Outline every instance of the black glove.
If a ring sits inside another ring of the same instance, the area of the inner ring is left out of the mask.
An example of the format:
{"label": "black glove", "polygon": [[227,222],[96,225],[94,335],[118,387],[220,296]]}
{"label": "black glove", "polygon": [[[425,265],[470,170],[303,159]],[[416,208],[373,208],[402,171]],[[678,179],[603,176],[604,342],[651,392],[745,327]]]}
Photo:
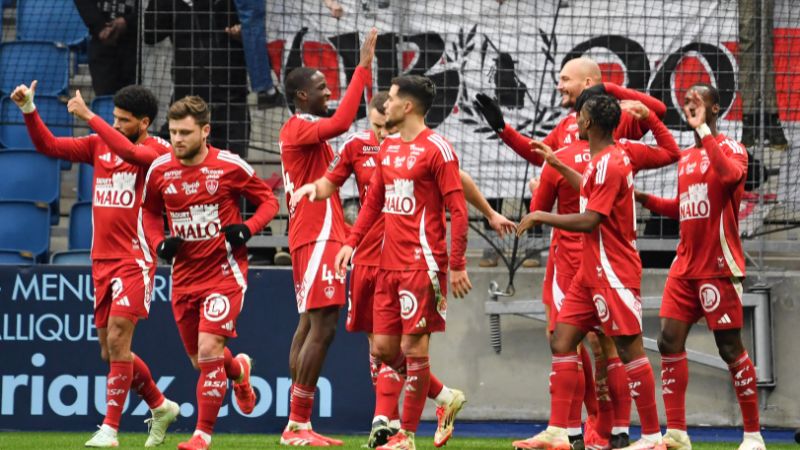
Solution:
{"label": "black glove", "polygon": [[243,245],[251,238],[252,234],[248,226],[244,224],[231,224],[233,225],[228,225],[222,228],[222,231],[225,235],[225,239],[234,247]]}
{"label": "black glove", "polygon": [[505,128],[505,122],[501,111],[496,101],[485,94],[480,93],[475,96],[473,103],[474,106],[483,116],[492,129],[499,133]]}
{"label": "black glove", "polygon": [[179,248],[183,241],[183,239],[179,237],[168,237],[161,242],[156,248],[156,252],[159,257],[167,261],[172,260],[175,256]]}
{"label": "black glove", "polygon": [[580,112],[585,102],[590,98],[597,95],[605,95],[606,91],[603,83],[599,83],[587,88],[585,88],[575,101],[574,110]]}

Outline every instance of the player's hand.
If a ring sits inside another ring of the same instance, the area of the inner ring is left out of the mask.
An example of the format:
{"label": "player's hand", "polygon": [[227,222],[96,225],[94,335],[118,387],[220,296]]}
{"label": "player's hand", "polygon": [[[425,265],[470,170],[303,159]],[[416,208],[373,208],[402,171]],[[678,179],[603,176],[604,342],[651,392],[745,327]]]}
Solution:
{"label": "player's hand", "polygon": [[335,257],[334,267],[338,276],[343,277],[346,275],[347,267],[349,265],[354,249],[348,245],[343,245],[337,253]]}
{"label": "player's hand", "polygon": [[368,32],[360,51],[360,59],[359,66],[363,67],[371,70],[374,56],[378,32],[377,28],[373,27]]}
{"label": "player's hand", "polygon": [[290,198],[290,209],[294,209],[300,202],[304,197],[307,197],[309,201],[313,202],[316,198],[317,190],[315,183],[310,183],[306,184],[295,190]]}
{"label": "player's hand", "polygon": [[223,227],[221,231],[225,234],[225,239],[234,247],[243,245],[251,238],[252,234],[248,226],[242,223],[238,224],[233,224]]}
{"label": "player's hand", "polygon": [[508,219],[504,216],[495,211],[487,219],[489,226],[501,237],[499,238],[504,238],[506,233],[513,233],[516,228],[516,224],[512,221]]}
{"label": "player's hand", "polygon": [[697,128],[706,123],[706,110],[704,101],[696,91],[692,91],[690,94],[690,99],[683,107],[687,123],[694,129]]}
{"label": "player's hand", "polygon": [[505,122],[499,106],[496,101],[487,95],[479,92],[475,97],[473,105],[481,114],[492,129],[499,133],[505,128]]}
{"label": "player's hand", "polygon": [[344,9],[340,3],[336,0],[326,0],[326,5],[330,11],[332,17],[339,19],[344,16]]}
{"label": "player's hand", "polygon": [[225,28],[225,32],[228,34],[231,39],[241,42],[242,38],[241,28],[241,24],[235,24],[235,25],[228,27]]}
{"label": "player's hand", "polygon": [[546,163],[556,169],[562,166],[561,162],[550,147],[542,142],[535,140],[531,140],[530,144],[533,151],[543,157]]}
{"label": "player's hand", "polygon": [[538,177],[534,177],[530,179],[528,184],[529,188],[530,191],[532,195],[535,195],[536,191],[539,187],[540,181]]}
{"label": "player's hand", "polygon": [[540,223],[538,220],[538,215],[539,211],[534,211],[534,212],[527,214],[521,221],[517,227],[516,233],[519,238],[524,234],[530,229],[534,227]]}
{"label": "player's hand", "polygon": [[74,95],[69,101],[67,105],[68,112],[83,120],[88,122],[95,114],[89,109],[81,95],[80,91],[76,90]]}
{"label": "player's hand", "polygon": [[640,121],[648,118],[650,114],[650,109],[645,105],[641,102],[636,100],[622,100],[620,103],[620,107],[622,111],[626,111],[636,119]]}
{"label": "player's hand", "polygon": [[634,190],[634,193],[635,201],[642,205],[646,205],[648,198],[649,200],[649,194],[636,190]]}
{"label": "player's hand", "polygon": [[450,279],[451,289],[453,293],[456,298],[464,298],[469,292],[472,288],[472,285],[467,274],[466,270],[460,271],[450,270]]}
{"label": "player's hand", "polygon": [[171,261],[177,253],[183,241],[183,239],[179,237],[168,237],[161,242],[156,248],[156,252],[159,257],[167,261]]}
{"label": "player's hand", "polygon": [[34,80],[29,87],[23,84],[18,85],[11,94],[10,97],[18,107],[25,112],[26,108],[31,110],[26,112],[31,112],[35,107],[33,103],[35,91],[38,81]]}

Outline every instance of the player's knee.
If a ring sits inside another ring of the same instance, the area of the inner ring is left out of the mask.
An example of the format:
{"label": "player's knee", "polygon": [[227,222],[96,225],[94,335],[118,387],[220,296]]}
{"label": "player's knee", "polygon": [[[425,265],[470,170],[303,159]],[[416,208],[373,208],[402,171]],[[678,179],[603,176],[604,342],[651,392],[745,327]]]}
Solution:
{"label": "player's knee", "polygon": [[396,356],[398,349],[388,343],[381,340],[375,340],[371,348],[371,355],[376,358],[387,364],[392,362]]}
{"label": "player's knee", "polygon": [[603,355],[603,350],[602,345],[599,338],[596,333],[587,333],[586,339],[589,345],[590,349],[592,353],[595,357]]}
{"label": "player's knee", "polygon": [[658,337],[657,341],[658,349],[661,354],[672,354],[681,353],[684,351],[682,343],[679,340],[677,336],[667,330],[662,330]]}
{"label": "player's knee", "polygon": [[550,335],[550,348],[552,354],[562,354],[567,353],[574,352],[575,348],[570,346],[566,339],[565,339],[556,331]]}
{"label": "player's knee", "polygon": [[740,342],[734,341],[728,342],[718,342],[718,351],[720,356],[727,364],[731,364],[737,360],[741,356],[744,351],[744,349]]}

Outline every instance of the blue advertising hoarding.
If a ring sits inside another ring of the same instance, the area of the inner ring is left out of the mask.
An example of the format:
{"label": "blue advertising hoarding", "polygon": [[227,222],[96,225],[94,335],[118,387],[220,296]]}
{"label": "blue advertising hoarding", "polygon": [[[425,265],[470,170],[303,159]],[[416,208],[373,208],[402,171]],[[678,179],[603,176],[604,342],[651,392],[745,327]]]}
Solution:
{"label": "blue advertising hoarding", "polygon": [[[101,359],[93,317],[94,294],[90,268],[69,266],[35,266],[24,268],[0,265],[0,430],[73,430],[92,431],[101,423],[105,410],[105,380],[108,369]],[[230,388],[216,427],[217,431],[273,433],[281,431],[288,418],[290,376],[288,370],[289,347],[298,320],[291,271],[282,269],[251,269],[248,274],[248,288],[243,309],[237,324],[238,338],[228,341],[233,353],[246,352],[255,360],[252,381],[259,399],[252,414],[245,416],[239,411]],[[347,333],[344,328],[345,311],[343,309],[338,329],[319,382],[312,418],[315,428],[321,431],[350,432],[368,430],[374,403],[374,395],[369,376],[368,347],[365,335]],[[181,405],[181,416],[173,428],[179,430],[192,430],[195,423],[195,388],[198,374],[186,356],[175,325],[169,301],[170,286],[169,267],[160,267],[157,272],[150,317],[137,325],[132,349],[149,365],[154,378],[166,396]],[[147,405],[132,392],[129,396],[121,426],[124,431],[145,431],[142,421],[149,416]]]}

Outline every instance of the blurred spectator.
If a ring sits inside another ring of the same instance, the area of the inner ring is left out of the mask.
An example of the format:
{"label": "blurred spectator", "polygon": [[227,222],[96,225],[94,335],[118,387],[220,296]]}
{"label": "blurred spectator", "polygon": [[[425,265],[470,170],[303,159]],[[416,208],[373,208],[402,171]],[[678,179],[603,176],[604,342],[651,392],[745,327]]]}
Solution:
{"label": "blurred spectator", "polygon": [[[743,118],[743,128],[741,141],[748,149],[760,141],[761,116],[760,105],[763,100],[764,136],[773,150],[786,150],[788,143],[779,120],[775,87],[775,74],[773,64],[773,54],[774,0],[739,0],[739,90],[742,96]],[[762,49],[762,23],[765,28],[765,40],[763,47],[765,66],[761,67]],[[760,75],[765,75],[763,98],[761,94]]]}
{"label": "blurred spectator", "polygon": [[249,142],[250,121],[247,103],[247,74],[244,52],[240,42],[232,38],[228,30],[240,23],[232,0],[151,0],[145,12],[144,41],[152,45],[167,38],[171,40],[174,54],[173,69],[173,101],[188,95],[198,95],[211,105],[211,145],[224,149],[229,149],[246,159]]}
{"label": "blurred spectator", "polygon": [[92,35],[88,45],[89,68],[95,95],[113,95],[121,88],[136,83],[138,11],[139,7],[138,0],[75,0],[77,10]]}

